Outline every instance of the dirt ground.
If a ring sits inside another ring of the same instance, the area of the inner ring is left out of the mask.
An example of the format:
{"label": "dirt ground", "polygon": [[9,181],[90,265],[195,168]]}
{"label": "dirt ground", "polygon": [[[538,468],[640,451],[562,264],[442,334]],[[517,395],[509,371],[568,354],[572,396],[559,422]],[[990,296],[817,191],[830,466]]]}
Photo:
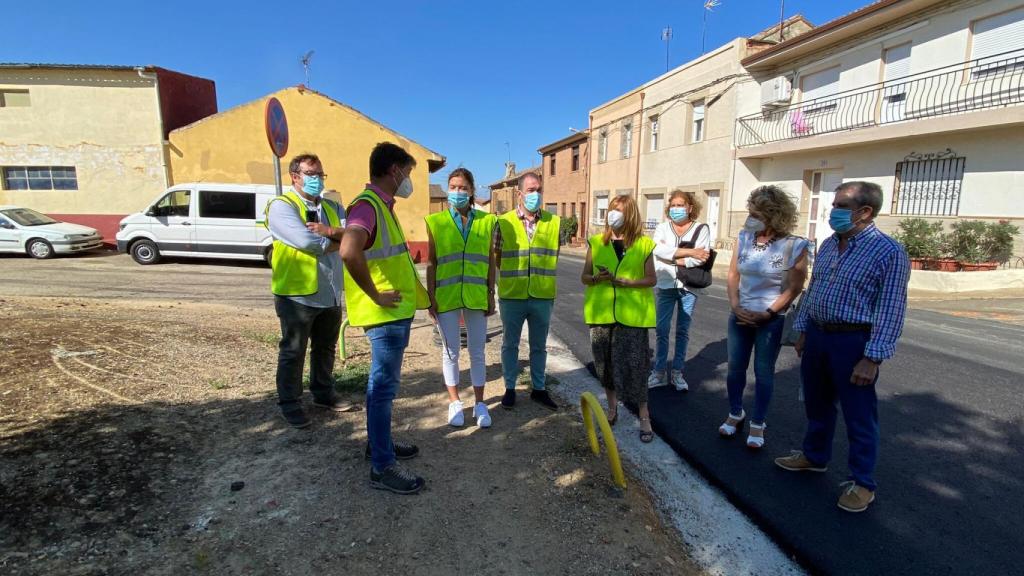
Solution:
{"label": "dirt ground", "polygon": [[[363,413],[335,414],[309,409],[314,425],[307,430],[290,430],[278,416],[273,385],[278,327],[269,299],[222,299],[231,305],[200,303],[191,295],[171,299],[168,278],[161,278],[161,289],[147,299],[124,299],[88,280],[82,290],[91,297],[26,296],[26,275],[7,285],[0,279],[0,547],[0,572],[7,574],[453,574],[696,574],[676,534],[662,524],[646,492],[634,481],[623,495],[613,490],[606,461],[589,453],[577,408],[553,414],[529,402],[521,386],[518,408],[508,413],[498,406],[502,389],[498,356],[501,339],[496,323],[488,350],[487,400],[495,420],[492,429],[448,427],[438,352],[428,323],[416,323],[395,411],[395,436],[419,444],[423,454],[409,466],[428,480],[423,493],[401,497],[369,488]],[[354,387],[370,358],[359,330],[348,331],[349,359],[336,365],[353,400],[361,400]],[[43,263],[48,273],[76,274],[94,265],[84,260]],[[253,293],[266,287],[264,270],[243,267],[239,271]],[[159,278],[158,267],[141,268],[130,290],[144,290],[146,278]]]}

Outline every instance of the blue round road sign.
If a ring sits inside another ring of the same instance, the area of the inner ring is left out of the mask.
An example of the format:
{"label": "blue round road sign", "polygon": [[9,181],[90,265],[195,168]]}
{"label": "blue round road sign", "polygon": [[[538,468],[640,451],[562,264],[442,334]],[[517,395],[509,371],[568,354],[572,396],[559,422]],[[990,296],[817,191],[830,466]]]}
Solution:
{"label": "blue round road sign", "polygon": [[265,110],[265,128],[269,144],[272,151],[279,158],[284,156],[287,152],[289,144],[289,134],[286,116],[283,107],[277,98],[272,97],[267,102]]}

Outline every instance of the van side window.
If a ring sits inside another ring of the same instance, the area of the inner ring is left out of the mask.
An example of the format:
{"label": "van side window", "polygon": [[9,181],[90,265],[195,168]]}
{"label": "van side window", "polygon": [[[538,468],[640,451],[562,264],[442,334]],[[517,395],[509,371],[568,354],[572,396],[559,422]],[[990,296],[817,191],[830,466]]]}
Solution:
{"label": "van side window", "polygon": [[160,200],[156,206],[156,215],[161,216],[169,216],[188,217],[190,212],[190,190],[178,190],[170,193]]}
{"label": "van side window", "polygon": [[242,192],[199,191],[199,217],[204,218],[255,219],[255,194]]}

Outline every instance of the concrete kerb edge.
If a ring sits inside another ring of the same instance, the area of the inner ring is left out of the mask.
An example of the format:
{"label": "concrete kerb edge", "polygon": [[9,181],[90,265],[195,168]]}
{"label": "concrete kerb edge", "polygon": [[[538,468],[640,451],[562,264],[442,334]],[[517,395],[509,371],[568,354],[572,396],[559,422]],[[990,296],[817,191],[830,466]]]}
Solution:
{"label": "concrete kerb edge", "polygon": [[[785,554],[768,536],[730,502],[723,493],[711,485],[693,468],[679,457],[672,448],[658,437],[649,445],[639,441],[637,417],[624,408],[619,410],[619,421],[614,432],[621,456],[631,476],[641,481],[652,495],[662,518],[677,531],[695,562],[711,575],[802,575],[806,572]],[[586,368],[557,337],[549,334],[547,372],[561,383],[549,389],[573,410],[579,411],[580,395],[587,390],[604,399],[603,389]],[[523,343],[528,343],[524,333]]]}

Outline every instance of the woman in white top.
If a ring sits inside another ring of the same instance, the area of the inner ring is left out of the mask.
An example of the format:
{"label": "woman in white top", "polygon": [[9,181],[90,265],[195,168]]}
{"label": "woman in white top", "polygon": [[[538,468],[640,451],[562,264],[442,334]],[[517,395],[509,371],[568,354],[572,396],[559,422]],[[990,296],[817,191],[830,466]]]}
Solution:
{"label": "woman in white top", "polygon": [[807,273],[807,240],[790,234],[797,224],[797,207],[787,193],[777,186],[762,186],[752,192],[747,203],[749,215],[739,236],[729,269],[727,290],[732,310],[728,323],[728,366],[727,385],[730,409],[728,418],[718,429],[722,436],[731,437],[741,430],[746,414],[743,408],[743,394],[752,350],[754,354],[755,400],[746,445],[757,450],[764,446],[765,417],[773,390],[776,361],[780,350],[786,312],[803,288]]}
{"label": "woman in white top", "polygon": [[[694,268],[700,265],[709,257],[710,241],[709,226],[697,223],[702,208],[692,191],[675,190],[670,195],[666,212],[667,219],[658,225],[653,235],[653,239],[657,247],[655,265],[657,279],[656,310],[656,351],[653,369],[648,380],[648,387],[656,387],[665,383],[671,326],[677,311],[674,354],[671,367],[671,382],[678,391],[687,391],[689,386],[683,375],[689,337],[688,333],[697,296],[686,287],[677,277],[677,272],[680,267]],[[668,259],[661,257],[665,247],[679,248],[681,242],[689,242],[691,247],[676,251],[675,258]]]}

